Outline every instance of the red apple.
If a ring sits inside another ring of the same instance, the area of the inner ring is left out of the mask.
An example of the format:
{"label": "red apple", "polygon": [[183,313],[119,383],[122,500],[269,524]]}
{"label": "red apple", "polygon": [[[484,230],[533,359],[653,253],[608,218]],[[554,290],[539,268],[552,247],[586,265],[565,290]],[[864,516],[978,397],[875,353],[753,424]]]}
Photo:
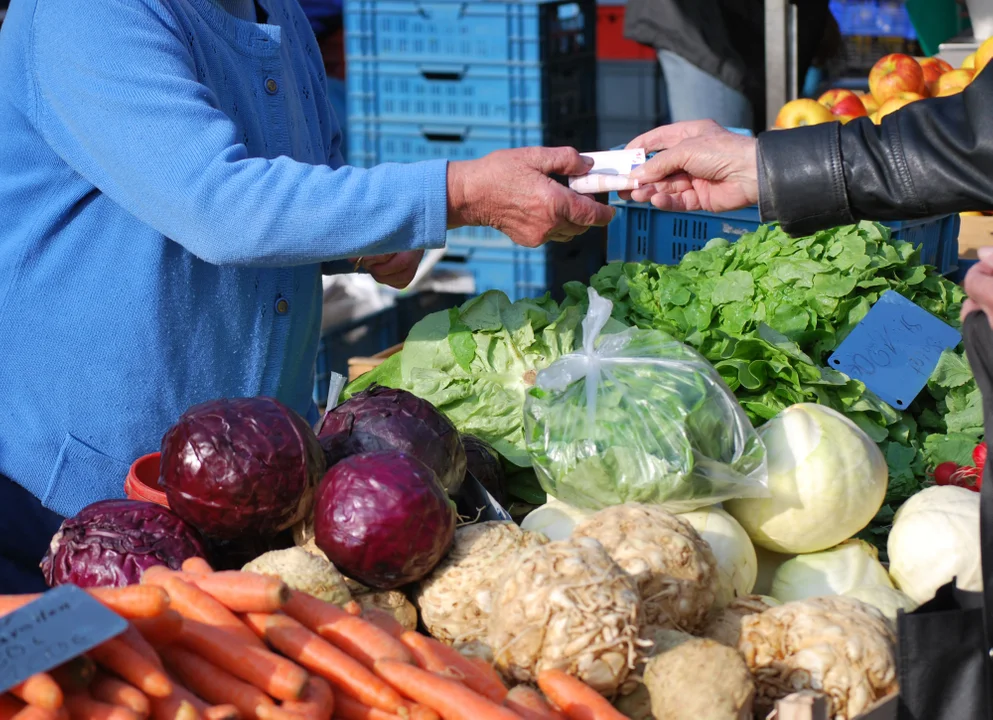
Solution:
{"label": "red apple", "polygon": [[913,102],[925,99],[925,97],[919,93],[903,92],[889,99],[881,105],[877,113],[877,119],[881,122],[882,118],[891,113]]}
{"label": "red apple", "polygon": [[936,97],[944,97],[959,93],[972,82],[975,74],[973,70],[965,69],[956,69],[943,74],[939,78],[936,85],[935,94]]}
{"label": "red apple", "polygon": [[807,125],[812,125],[830,122],[837,118],[823,105],[811,99],[797,99],[786,103],[781,109],[774,124],[778,128],[794,128]]}
{"label": "red apple", "polygon": [[933,96],[937,89],[937,82],[940,76],[953,70],[952,66],[942,59],[935,57],[929,57],[918,60],[923,71],[926,85],[929,94]]}
{"label": "red apple", "polygon": [[867,116],[867,111],[860,98],[853,91],[845,89],[832,89],[825,92],[817,101],[829,109],[833,115],[844,124],[855,118]]}
{"label": "red apple", "polygon": [[911,56],[899,52],[882,57],[872,68],[869,75],[869,84],[871,93],[881,105],[891,98],[903,92],[915,93],[922,96],[927,92],[924,76],[924,72],[919,63]]}

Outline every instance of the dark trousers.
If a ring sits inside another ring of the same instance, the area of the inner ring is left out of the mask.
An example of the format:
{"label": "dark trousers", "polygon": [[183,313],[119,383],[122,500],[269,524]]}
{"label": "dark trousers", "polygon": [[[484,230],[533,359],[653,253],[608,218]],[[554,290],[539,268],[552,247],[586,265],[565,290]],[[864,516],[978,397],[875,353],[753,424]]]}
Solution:
{"label": "dark trousers", "polygon": [[63,519],[57,514],[43,507],[40,501],[19,485],[0,474],[0,594],[39,592],[44,591],[46,587],[39,565]]}

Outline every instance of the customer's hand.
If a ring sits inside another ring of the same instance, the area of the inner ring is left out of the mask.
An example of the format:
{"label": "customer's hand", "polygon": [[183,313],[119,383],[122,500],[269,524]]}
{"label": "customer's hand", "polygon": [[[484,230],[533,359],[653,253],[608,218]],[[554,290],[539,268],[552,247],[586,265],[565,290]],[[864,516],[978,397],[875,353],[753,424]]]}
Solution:
{"label": "customer's hand", "polygon": [[474,226],[490,226],[506,234],[517,244],[526,247],[537,247],[548,241],[567,241],[594,226],[605,226],[613,218],[614,209],[589,197],[577,194],[549,177],[553,175],[573,176],[586,174],[592,165],[573,148],[521,148],[494,152],[478,160],[450,163],[448,175],[449,227]]}
{"label": "customer's hand", "polygon": [[627,147],[658,153],[632,172],[631,177],[640,180],[641,188],[621,194],[621,198],[650,203],[661,209],[668,210],[722,212],[755,204],[758,200],[757,152],[755,139],[731,133],[711,120],[685,122],[659,127],[632,140]]}
{"label": "customer's hand", "polygon": [[357,268],[365,269],[376,281],[397,289],[403,289],[413,280],[423,256],[423,250],[418,250],[363,257],[355,260]]}
{"label": "customer's hand", "polygon": [[961,320],[964,321],[967,315],[977,311],[983,311],[993,327],[993,247],[983,247],[978,249],[979,261],[969,269],[965,279],[964,286],[967,296],[961,311]]}

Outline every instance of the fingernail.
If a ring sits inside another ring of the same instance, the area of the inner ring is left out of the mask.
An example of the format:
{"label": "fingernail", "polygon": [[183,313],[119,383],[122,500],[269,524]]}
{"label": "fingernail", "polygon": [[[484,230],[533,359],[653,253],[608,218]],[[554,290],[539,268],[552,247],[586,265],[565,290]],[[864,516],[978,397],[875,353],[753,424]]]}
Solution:
{"label": "fingernail", "polygon": [[587,156],[582,156],[584,163],[587,168],[591,168],[593,167],[595,163],[594,159]]}
{"label": "fingernail", "polygon": [[980,259],[984,261],[988,260],[993,257],[993,246],[985,246],[977,249],[977,253]]}

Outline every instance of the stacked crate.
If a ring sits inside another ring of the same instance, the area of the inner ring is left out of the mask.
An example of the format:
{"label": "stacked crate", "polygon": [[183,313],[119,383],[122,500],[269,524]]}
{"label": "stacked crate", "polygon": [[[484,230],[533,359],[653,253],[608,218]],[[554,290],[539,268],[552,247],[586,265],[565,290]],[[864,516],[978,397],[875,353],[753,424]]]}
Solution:
{"label": "stacked crate", "polygon": [[[432,159],[471,160],[497,150],[516,147],[568,145],[585,152],[597,148],[596,6],[593,0],[560,0],[511,2],[446,0],[345,0],[349,163],[363,168],[386,162],[413,162]],[[473,274],[477,292],[500,288],[514,299],[538,295],[573,279],[586,279],[603,261],[603,239],[565,248],[554,244],[533,251],[517,247],[509,238],[489,228],[465,228],[448,233],[448,254],[441,266]]]}

